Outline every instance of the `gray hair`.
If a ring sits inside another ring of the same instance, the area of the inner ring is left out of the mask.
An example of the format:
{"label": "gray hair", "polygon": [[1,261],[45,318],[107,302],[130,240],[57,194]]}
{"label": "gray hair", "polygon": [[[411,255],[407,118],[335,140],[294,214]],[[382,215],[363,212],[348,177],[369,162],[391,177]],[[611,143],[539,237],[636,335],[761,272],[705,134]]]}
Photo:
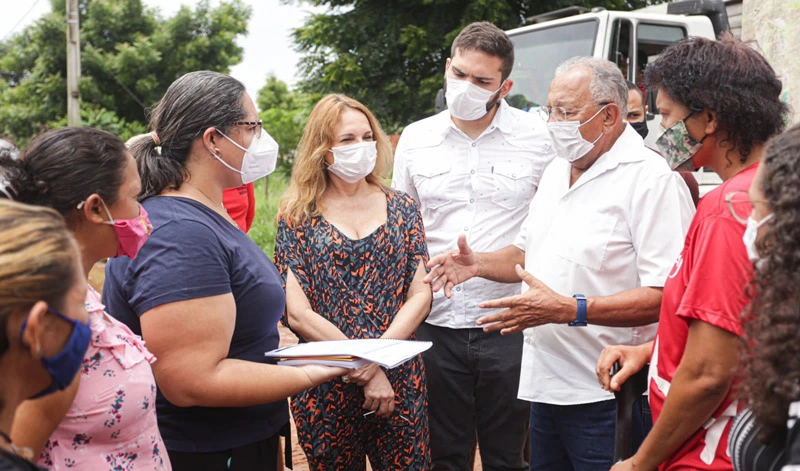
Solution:
{"label": "gray hair", "polygon": [[209,128],[213,127],[227,133],[232,124],[243,119],[245,113],[241,101],[245,88],[241,82],[227,75],[209,71],[198,71],[185,74],[172,83],[149,117],[152,133],[129,140],[129,150],[136,160],[142,183],[141,199],[156,195],[168,189],[178,189],[189,176],[186,165],[193,142]]}
{"label": "gray hair", "polygon": [[607,60],[593,57],[586,57],[576,56],[567,60],[557,67],[554,75],[557,76],[576,67],[581,67],[585,68],[591,72],[592,78],[590,85],[590,92],[592,99],[598,102],[609,101],[618,105],[621,110],[623,118],[627,116],[628,89],[626,80],[617,66],[613,63]]}

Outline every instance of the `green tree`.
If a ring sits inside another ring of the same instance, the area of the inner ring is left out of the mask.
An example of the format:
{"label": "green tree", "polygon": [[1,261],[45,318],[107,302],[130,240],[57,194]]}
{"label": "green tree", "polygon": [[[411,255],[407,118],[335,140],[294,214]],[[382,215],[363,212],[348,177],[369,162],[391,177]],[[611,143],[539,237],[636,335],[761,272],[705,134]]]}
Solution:
{"label": "green tree", "polygon": [[296,149],[299,143],[308,116],[315,102],[314,96],[290,89],[286,83],[277,79],[274,75],[270,74],[264,86],[259,90],[256,102],[261,111],[260,117],[264,123],[264,127],[280,146],[280,157],[277,168],[285,173],[290,174]]}
{"label": "green tree", "polygon": [[[202,69],[226,72],[241,60],[243,51],[235,42],[237,36],[246,34],[251,11],[241,0],[225,0],[213,9],[208,0],[201,1],[192,9],[184,6],[171,18],[163,19],[157,10],[145,7],[140,0],[79,0],[81,52],[81,116],[84,123],[114,132],[124,139],[146,130],[146,108],[155,104],[172,81],[186,72]],[[10,135],[20,144],[44,130],[65,125],[66,105],[65,0],[51,0],[53,11],[0,45],[0,134]]]}
{"label": "green tree", "polygon": [[471,22],[485,20],[507,30],[522,25],[526,17],[573,5],[621,10],[635,9],[664,0],[382,0],[282,0],[287,3],[305,3],[317,7],[327,7],[327,12],[310,15],[303,26],[294,30],[293,39],[297,50],[303,54],[299,65],[300,71],[305,80],[301,85],[302,91],[320,94],[334,92],[347,94],[365,103],[377,116],[388,131],[396,132],[409,123],[432,113],[436,94],[442,85],[445,59],[449,56],[449,47],[462,28]]}

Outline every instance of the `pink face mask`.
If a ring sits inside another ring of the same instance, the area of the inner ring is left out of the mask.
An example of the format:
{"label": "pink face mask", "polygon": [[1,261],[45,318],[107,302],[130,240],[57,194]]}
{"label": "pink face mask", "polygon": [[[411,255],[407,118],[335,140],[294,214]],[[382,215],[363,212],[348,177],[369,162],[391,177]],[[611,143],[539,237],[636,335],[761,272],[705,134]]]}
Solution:
{"label": "pink face mask", "polygon": [[124,256],[134,259],[143,245],[147,240],[153,229],[146,211],[141,204],[137,203],[139,207],[139,215],[135,218],[126,220],[120,219],[114,220],[104,202],[103,205],[110,220],[103,223],[113,226],[118,242],[117,257]]}

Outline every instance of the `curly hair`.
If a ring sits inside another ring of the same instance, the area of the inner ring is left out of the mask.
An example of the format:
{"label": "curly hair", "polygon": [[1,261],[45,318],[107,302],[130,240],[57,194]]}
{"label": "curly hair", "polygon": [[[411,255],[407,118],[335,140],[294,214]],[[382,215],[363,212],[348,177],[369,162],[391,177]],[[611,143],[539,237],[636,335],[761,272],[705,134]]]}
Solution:
{"label": "curly hair", "polygon": [[785,424],[789,406],[800,392],[800,297],[797,287],[798,273],[800,273],[800,126],[795,126],[770,141],[762,161],[764,174],[761,189],[774,216],[766,225],[766,235],[756,243],[760,256],[750,288],[751,304],[743,314],[748,348],[744,356],[744,376],[742,390],[757,420],[763,427],[760,439],[767,443]]}
{"label": "curly hair", "polygon": [[753,147],[764,142],[784,129],[788,106],[780,100],[782,84],[765,58],[747,44],[726,33],[718,41],[697,37],[684,38],[665,49],[658,59],[647,67],[645,77],[648,89],[665,91],[671,98],[683,104],[693,112],[708,110],[716,113],[720,131],[727,135],[723,142],[740,152],[742,164],[746,161]]}

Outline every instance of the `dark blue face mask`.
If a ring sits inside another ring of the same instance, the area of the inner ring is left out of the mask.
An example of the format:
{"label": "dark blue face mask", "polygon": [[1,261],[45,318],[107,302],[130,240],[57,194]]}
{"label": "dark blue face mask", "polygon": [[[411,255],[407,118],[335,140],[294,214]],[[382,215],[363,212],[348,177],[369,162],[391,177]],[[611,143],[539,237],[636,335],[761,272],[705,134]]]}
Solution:
{"label": "dark blue face mask", "polygon": [[[61,352],[49,358],[41,356],[40,361],[52,378],[51,384],[42,391],[31,397],[30,399],[36,399],[66,388],[70,385],[81,367],[83,359],[91,338],[91,331],[88,324],[70,318],[51,308],[47,308],[49,312],[69,323],[73,326],[69,339]],[[27,326],[27,316],[20,329],[20,339],[22,343],[23,334]]]}

